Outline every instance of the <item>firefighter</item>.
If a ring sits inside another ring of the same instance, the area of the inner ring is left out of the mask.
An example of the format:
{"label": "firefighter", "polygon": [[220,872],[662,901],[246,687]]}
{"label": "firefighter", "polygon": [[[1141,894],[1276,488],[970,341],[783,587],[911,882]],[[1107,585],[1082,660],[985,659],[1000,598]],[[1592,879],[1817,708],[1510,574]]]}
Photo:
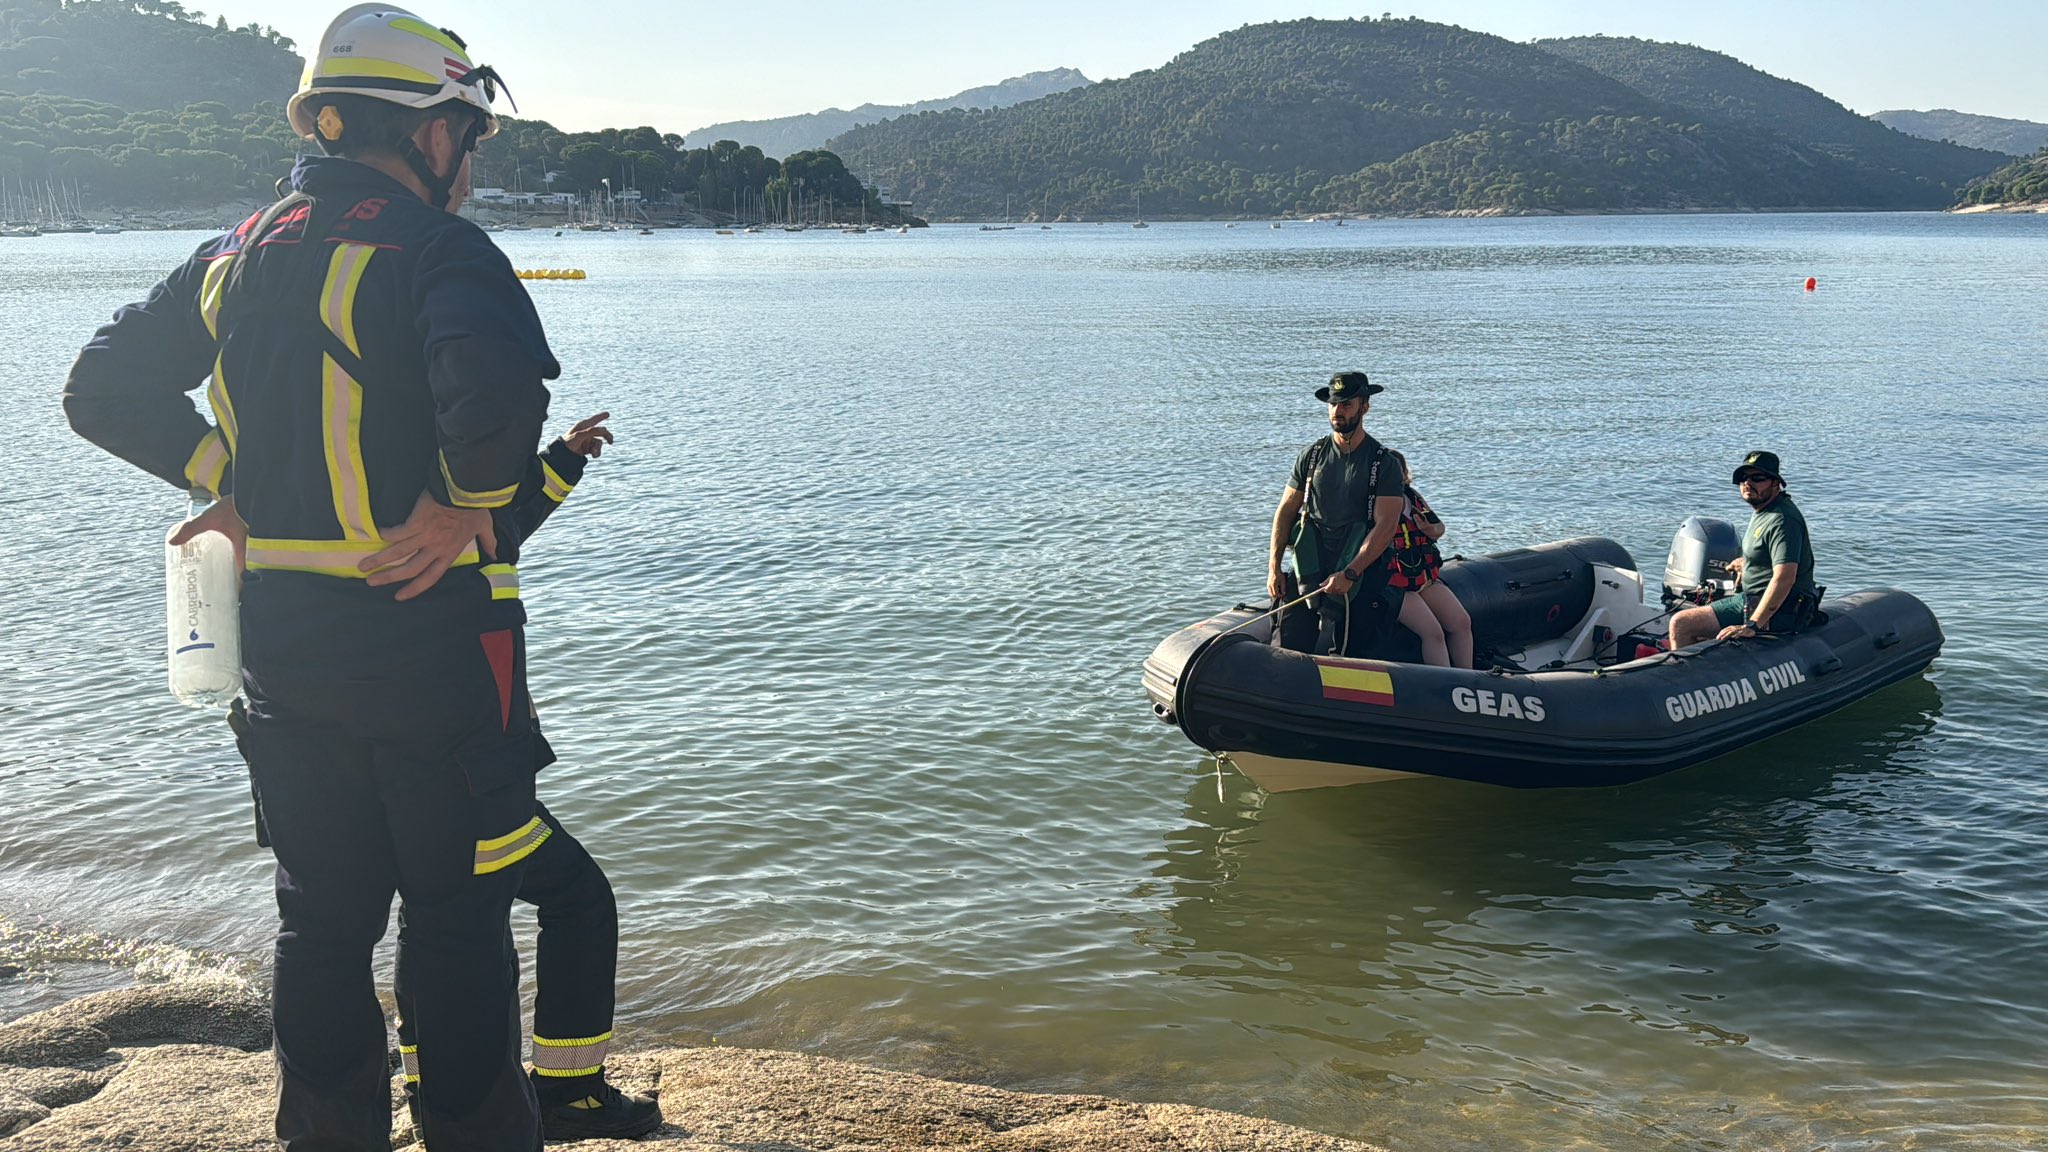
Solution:
{"label": "firefighter", "polygon": [[[527,860],[518,899],[537,908],[540,928],[535,966],[536,990],[531,1058],[544,1136],[553,1141],[599,1138],[628,1139],[648,1134],[663,1122],[654,1100],[623,1093],[605,1079],[603,1064],[612,1036],[618,929],[616,903],[606,875],[583,847],[543,805],[538,813],[553,831]],[[534,459],[513,503],[493,516],[501,557],[518,555],[534,531],[567,499],[581,478],[588,458],[598,457],[614,437],[605,425],[610,413],[600,413],[581,422]],[[408,1103],[418,1109],[418,1046],[409,1019],[400,1016],[399,1041]],[[554,753],[536,733],[537,770],[552,762]]]}
{"label": "firefighter", "polygon": [[[228,534],[246,563],[241,603],[246,706],[231,715],[278,865],[272,1025],[279,1078],[276,1136],[291,1152],[387,1152],[391,1120],[385,1025],[370,968],[395,893],[403,899],[398,946],[409,976],[400,1007],[418,1032],[422,1139],[437,1152],[541,1148],[536,1095],[520,1059],[516,968],[507,917],[528,857],[552,835],[533,791],[538,742],[526,687],[524,619],[514,566],[496,561],[492,511],[512,501],[537,447],[557,364],[524,286],[486,234],[457,215],[475,145],[495,132],[496,72],[474,65],[462,39],[396,7],[358,4],[328,26],[286,111],[294,128],[326,154],[300,158],[281,202],[213,241],[99,331],[80,355],[66,384],[65,411],[78,433],[165,481],[222,497],[181,531]],[[185,396],[210,376],[208,421]]]}

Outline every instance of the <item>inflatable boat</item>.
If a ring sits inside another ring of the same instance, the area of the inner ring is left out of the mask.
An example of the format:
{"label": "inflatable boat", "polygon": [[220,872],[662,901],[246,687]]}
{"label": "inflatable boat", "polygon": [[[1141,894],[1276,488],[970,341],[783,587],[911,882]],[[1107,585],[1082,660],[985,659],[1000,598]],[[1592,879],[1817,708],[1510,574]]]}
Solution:
{"label": "inflatable boat", "polygon": [[1624,784],[1705,761],[1820,717],[1927,668],[1944,642],[1937,620],[1921,601],[1900,589],[1874,589],[1824,601],[1820,618],[1796,634],[1710,641],[1675,651],[1657,649],[1671,611],[1732,590],[1723,565],[1740,551],[1735,529],[1724,522],[1693,517],[1681,528],[1667,563],[1661,605],[1645,602],[1643,579],[1628,551],[1611,539],[1581,538],[1444,563],[1442,577],[1470,612],[1483,671],[1421,665],[1414,636],[1390,623],[1364,658],[1311,655],[1274,644],[1275,614],[1263,606],[1240,606],[1168,636],[1145,661],[1144,682],[1156,715],[1270,792],[1422,776],[1445,777],[1515,787],[1586,787]]}

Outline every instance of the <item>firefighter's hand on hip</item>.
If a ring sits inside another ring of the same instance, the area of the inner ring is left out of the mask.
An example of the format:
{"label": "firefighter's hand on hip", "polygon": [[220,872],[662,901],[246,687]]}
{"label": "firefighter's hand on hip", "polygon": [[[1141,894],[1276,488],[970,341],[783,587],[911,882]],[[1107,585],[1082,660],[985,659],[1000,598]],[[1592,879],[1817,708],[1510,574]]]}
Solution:
{"label": "firefighter's hand on hip", "polygon": [[443,505],[423,491],[406,522],[383,533],[388,546],[360,563],[371,587],[404,583],[395,596],[400,601],[412,599],[434,586],[453,563],[475,543],[485,557],[494,557],[497,543],[490,512],[484,509],[458,509]]}

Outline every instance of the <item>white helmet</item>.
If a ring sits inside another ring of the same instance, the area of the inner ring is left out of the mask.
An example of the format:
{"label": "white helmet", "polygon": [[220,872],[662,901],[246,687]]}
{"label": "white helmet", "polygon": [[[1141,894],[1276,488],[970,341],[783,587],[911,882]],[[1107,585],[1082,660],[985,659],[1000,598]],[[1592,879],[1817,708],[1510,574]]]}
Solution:
{"label": "white helmet", "polygon": [[483,116],[478,141],[495,135],[499,126],[490,104],[502,82],[493,69],[475,67],[460,37],[425,22],[410,12],[388,4],[366,3],[347,8],[329,25],[309,60],[299,88],[286,107],[291,127],[303,138],[314,140],[317,124],[308,102],[317,96],[345,94],[366,97],[422,110],[453,100],[471,105]]}

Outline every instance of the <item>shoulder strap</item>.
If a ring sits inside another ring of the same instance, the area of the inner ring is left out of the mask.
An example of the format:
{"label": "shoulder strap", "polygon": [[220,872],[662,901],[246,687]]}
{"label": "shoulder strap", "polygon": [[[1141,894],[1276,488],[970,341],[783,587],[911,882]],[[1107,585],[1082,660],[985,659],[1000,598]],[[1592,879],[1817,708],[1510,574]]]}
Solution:
{"label": "shoulder strap", "polygon": [[257,247],[279,219],[303,204],[314,204],[313,198],[304,192],[294,191],[279,200],[257,218],[249,227],[229,269],[222,287],[221,306],[223,331],[229,303],[238,297],[246,268]]}
{"label": "shoulder strap", "polygon": [[1378,480],[1386,452],[1385,447],[1376,440],[1368,436],[1368,442],[1372,445],[1373,457],[1369,467],[1368,488],[1369,495],[1367,502],[1365,523],[1371,525],[1376,519],[1376,509]]}

